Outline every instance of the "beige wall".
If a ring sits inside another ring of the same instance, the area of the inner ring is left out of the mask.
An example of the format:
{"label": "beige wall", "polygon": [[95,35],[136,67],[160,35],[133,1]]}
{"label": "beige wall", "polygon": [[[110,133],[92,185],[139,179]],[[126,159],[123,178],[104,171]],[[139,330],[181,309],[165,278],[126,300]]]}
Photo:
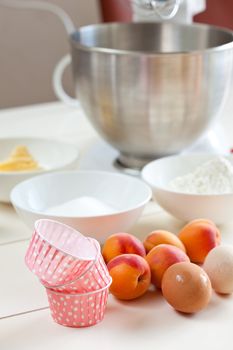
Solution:
{"label": "beige wall", "polygon": [[[42,11],[19,9],[12,9],[0,6],[0,108],[4,108],[50,101],[55,100],[51,82],[52,74],[54,67],[59,60],[69,49],[67,34],[62,24],[58,18],[52,14]],[[65,9],[72,18],[76,27],[87,24],[95,23],[99,22],[98,0],[50,0],[50,2],[57,4]],[[68,72],[65,78],[65,85],[70,93],[72,90],[72,80]]]}

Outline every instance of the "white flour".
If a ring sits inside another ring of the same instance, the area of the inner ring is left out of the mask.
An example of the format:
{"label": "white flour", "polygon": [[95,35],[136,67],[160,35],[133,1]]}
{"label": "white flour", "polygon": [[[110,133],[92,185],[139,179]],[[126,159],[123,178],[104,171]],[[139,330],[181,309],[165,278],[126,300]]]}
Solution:
{"label": "white flour", "polygon": [[233,193],[233,167],[230,161],[225,158],[221,157],[217,157],[217,158],[209,161],[196,168],[193,172],[188,174],[181,177],[177,177],[169,183],[169,189],[178,192],[188,193],[195,194],[216,194]]}

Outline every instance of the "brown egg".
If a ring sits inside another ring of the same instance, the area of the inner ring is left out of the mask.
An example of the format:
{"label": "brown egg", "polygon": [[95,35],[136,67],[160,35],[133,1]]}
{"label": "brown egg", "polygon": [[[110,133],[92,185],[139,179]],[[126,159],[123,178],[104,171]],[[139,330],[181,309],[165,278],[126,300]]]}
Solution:
{"label": "brown egg", "polygon": [[212,292],[211,283],[208,276],[204,270],[198,266],[192,263],[186,262],[182,262],[173,265],[168,268],[165,273],[163,277],[162,284],[162,292],[164,297],[171,306],[178,311],[186,313],[194,313],[200,311],[208,305]]}

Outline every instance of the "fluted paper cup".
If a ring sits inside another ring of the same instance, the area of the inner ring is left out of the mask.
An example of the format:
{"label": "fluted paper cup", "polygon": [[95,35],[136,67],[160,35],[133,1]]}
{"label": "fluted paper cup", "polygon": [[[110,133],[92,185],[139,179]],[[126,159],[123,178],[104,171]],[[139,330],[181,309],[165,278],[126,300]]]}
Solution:
{"label": "fluted paper cup", "polygon": [[111,279],[109,283],[103,288],[98,290],[86,293],[76,294],[68,294],[56,292],[48,288],[46,290],[48,298],[51,314],[54,321],[59,324],[64,326],[71,327],[75,327],[75,328],[92,326],[100,322],[104,317],[108,297],[109,289],[111,283]]}
{"label": "fluted paper cup", "polygon": [[52,220],[42,219],[35,222],[35,231],[30,242],[25,258],[25,262],[28,267],[41,281],[45,286],[58,286],[75,280],[80,277],[93,266],[99,254],[99,249],[93,241],[85,237],[79,232],[68,226]]}
{"label": "fluted paper cup", "polygon": [[97,290],[104,287],[110,283],[111,279],[109,272],[100,251],[100,245],[96,240],[89,238],[93,243],[98,251],[97,257],[93,264],[85,271],[82,276],[78,276],[74,281],[57,286],[50,286],[53,290],[59,292],[76,294],[77,293],[84,293]]}

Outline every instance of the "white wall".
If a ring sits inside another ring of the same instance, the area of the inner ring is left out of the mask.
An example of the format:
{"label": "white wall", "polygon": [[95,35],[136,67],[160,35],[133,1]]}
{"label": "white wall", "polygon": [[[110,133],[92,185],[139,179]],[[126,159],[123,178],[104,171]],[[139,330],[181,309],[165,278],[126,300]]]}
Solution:
{"label": "white wall", "polygon": [[[12,9],[0,6],[0,108],[10,107],[44,102],[56,100],[52,89],[51,80],[53,69],[56,64],[63,55],[69,51],[68,37],[62,24],[59,19],[52,14],[42,11],[19,9]],[[50,0],[50,2],[57,4],[67,11],[75,23],[76,27],[87,24],[96,23],[100,21],[98,5],[98,0]],[[72,80],[68,72],[65,81],[65,85],[70,93],[72,90]]]}

